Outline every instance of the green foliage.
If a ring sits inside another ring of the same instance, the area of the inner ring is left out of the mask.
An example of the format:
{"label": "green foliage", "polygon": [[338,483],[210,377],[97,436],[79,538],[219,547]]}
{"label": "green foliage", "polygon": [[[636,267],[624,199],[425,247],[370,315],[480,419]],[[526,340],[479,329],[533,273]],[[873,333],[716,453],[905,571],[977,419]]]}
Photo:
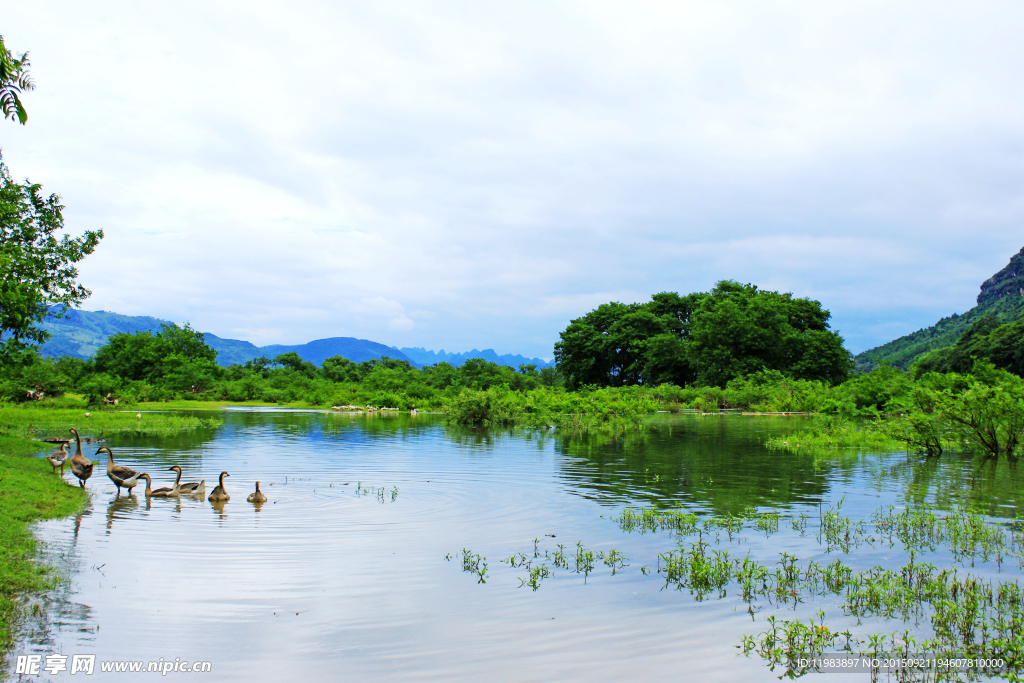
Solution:
{"label": "green foliage", "polygon": [[187,325],[183,328],[173,324],[164,324],[160,332],[139,331],[133,334],[121,333],[111,335],[106,345],[100,348],[94,356],[95,370],[126,379],[156,381],[181,372],[184,364],[196,364],[206,369],[215,366],[216,352],[206,344],[201,333],[197,332]]}
{"label": "green foliage", "polygon": [[836,392],[826,383],[818,380],[801,380],[788,376],[777,370],[768,370],[753,373],[745,377],[734,378],[726,385],[724,395],[726,403],[733,406],[742,406],[758,412],[816,412],[824,409]]}
{"label": "green foliage", "polygon": [[20,99],[20,94],[24,91],[34,90],[35,86],[27,71],[30,64],[27,51],[16,57],[6,46],[2,36],[0,36],[0,106],[5,118],[15,119],[23,125],[27,122],[27,113]]}
{"label": "green foliage", "polygon": [[648,304],[607,303],[571,322],[555,345],[555,357],[569,387],[651,385],[662,384],[724,386],[731,380],[760,371],[776,371],[794,379],[813,380],[835,385],[847,378],[851,359],[838,334],[828,329],[829,312],[822,309],[820,303],[729,281],[721,281],[711,292],[684,296],[666,292],[654,295]]}
{"label": "green foliage", "polygon": [[976,320],[953,346],[937,349],[923,356],[914,366],[917,377],[929,372],[953,372],[964,373],[971,372],[976,358],[990,361],[995,367],[1007,370],[1019,376],[1024,376],[1024,319],[1001,326],[995,315],[985,314]]}
{"label": "green foliage", "polygon": [[[911,375],[883,366],[835,388],[827,404],[834,418],[820,417],[812,428],[767,440],[769,448],[869,448],[877,450],[903,450],[937,456],[946,448],[957,448],[994,458],[1005,457],[1014,460],[1020,456],[1024,437],[1024,380],[983,360],[976,362],[971,374],[947,373],[928,373],[914,381]],[[864,415],[874,418],[867,421],[851,420]]]}
{"label": "green foliage", "polygon": [[695,378],[692,366],[686,356],[683,340],[696,299],[695,295],[681,297],[673,293],[656,294],[648,304],[623,304],[616,302],[605,304],[570,323],[555,345],[555,356],[559,370],[571,388],[587,385],[610,386],[629,386],[643,382],[689,384]]}
{"label": "green foliage", "polygon": [[592,389],[582,392],[568,392],[564,390],[539,387],[526,391],[515,391],[505,385],[482,390],[464,389],[446,399],[442,405],[448,421],[466,425],[475,425],[544,427],[557,426],[580,432],[595,430],[617,432],[629,429],[640,429],[647,415],[655,411],[661,404],[655,391],[635,387]]}
{"label": "green foliage", "polygon": [[102,231],[88,231],[78,239],[58,234],[63,228],[62,206],[58,195],[42,196],[40,184],[14,182],[6,166],[0,161],[0,316],[0,362],[4,365],[20,361],[34,346],[45,341],[47,334],[37,326],[50,312],[49,306],[54,304],[77,305],[91,293],[76,282],[77,274],[76,264],[92,252],[103,235]]}
{"label": "green foliage", "polygon": [[775,370],[798,379],[815,380],[836,384],[846,380],[850,367],[850,355],[842,346],[842,337],[827,328],[830,314],[819,302],[771,291],[763,291],[752,285],[744,285],[731,281],[722,281],[707,295],[702,297],[693,315],[688,352],[697,367],[698,379],[703,384],[723,386],[732,379],[763,370]]}
{"label": "green foliage", "polygon": [[977,360],[973,377],[962,390],[947,389],[938,393],[935,399],[936,409],[945,419],[950,432],[964,447],[979,451],[991,457],[1006,456],[1014,460],[1020,455],[1021,441],[1024,436],[1024,380],[1008,372],[994,368],[991,363]]}

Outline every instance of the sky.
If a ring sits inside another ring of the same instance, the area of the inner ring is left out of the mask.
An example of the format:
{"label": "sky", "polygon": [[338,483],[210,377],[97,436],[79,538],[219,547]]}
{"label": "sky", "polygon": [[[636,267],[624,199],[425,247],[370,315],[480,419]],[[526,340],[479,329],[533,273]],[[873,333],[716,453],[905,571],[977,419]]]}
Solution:
{"label": "sky", "polygon": [[188,322],[196,329],[261,345],[348,335],[392,345],[463,351],[475,348],[547,358],[567,322],[608,301],[644,301],[659,291],[705,291],[726,278],[821,301],[852,352],[862,351],[973,307],[979,286],[1024,246],[1024,4],[1016,2],[560,2],[191,2],[159,3],[33,0],[4,8],[0,30],[9,49],[28,52],[37,89],[25,96],[29,124],[1,123],[0,147],[11,172],[62,196],[67,232],[104,229],[105,239],[80,268],[80,281],[94,293],[81,307]]}

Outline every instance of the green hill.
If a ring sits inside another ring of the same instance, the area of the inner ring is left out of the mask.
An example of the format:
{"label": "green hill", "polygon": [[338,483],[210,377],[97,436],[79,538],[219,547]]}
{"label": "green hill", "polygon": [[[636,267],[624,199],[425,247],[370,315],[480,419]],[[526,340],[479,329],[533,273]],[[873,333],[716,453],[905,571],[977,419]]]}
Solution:
{"label": "green hill", "polygon": [[953,346],[964,333],[984,314],[993,314],[1000,323],[1009,323],[1024,318],[1024,249],[1012,257],[1008,265],[982,284],[976,306],[962,315],[955,314],[939,321],[933,326],[920,330],[859,354],[855,357],[856,371],[868,371],[877,366],[879,362],[887,362],[893,366],[905,369],[927,352],[941,348]]}

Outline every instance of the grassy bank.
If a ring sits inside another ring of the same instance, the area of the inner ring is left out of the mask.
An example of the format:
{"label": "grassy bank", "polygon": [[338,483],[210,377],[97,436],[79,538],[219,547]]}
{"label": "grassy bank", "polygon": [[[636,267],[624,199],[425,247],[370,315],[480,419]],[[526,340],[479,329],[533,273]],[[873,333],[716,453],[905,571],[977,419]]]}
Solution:
{"label": "grassy bank", "polygon": [[69,430],[72,426],[78,428],[83,436],[99,437],[114,434],[130,434],[140,436],[163,436],[200,429],[214,429],[224,423],[221,419],[213,417],[198,417],[185,415],[102,409],[86,410],[74,408],[58,408],[37,404],[0,404],[0,435],[25,438],[70,437]]}
{"label": "grassy bank", "polygon": [[53,475],[51,468],[45,460],[30,456],[36,452],[48,449],[50,445],[15,436],[0,435],[0,652],[8,651],[12,643],[13,629],[19,615],[21,597],[29,593],[41,591],[51,587],[56,579],[47,567],[37,562],[37,545],[29,525],[38,520],[67,516],[78,511],[87,500],[85,491],[76,486],[70,486],[62,478]]}

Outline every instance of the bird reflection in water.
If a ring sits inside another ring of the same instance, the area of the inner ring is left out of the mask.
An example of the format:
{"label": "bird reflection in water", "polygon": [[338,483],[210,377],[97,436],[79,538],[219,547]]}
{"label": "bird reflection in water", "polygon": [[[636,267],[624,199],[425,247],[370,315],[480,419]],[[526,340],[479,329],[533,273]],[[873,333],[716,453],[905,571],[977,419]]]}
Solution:
{"label": "bird reflection in water", "polygon": [[108,535],[111,529],[114,519],[124,519],[128,517],[125,512],[138,509],[138,500],[133,494],[132,496],[120,497],[114,499],[108,504],[106,516],[107,523],[106,526]]}

